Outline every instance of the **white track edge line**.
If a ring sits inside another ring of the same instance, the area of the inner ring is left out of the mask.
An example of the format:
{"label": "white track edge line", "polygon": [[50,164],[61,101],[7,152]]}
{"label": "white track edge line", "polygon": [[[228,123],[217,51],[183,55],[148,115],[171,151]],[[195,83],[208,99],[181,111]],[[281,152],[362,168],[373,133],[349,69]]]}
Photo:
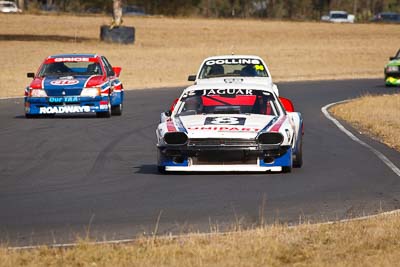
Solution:
{"label": "white track edge line", "polygon": [[337,127],[354,141],[370,150],[372,152],[384,163],[398,176],[400,177],[400,169],[382,153],[376,149],[361,140],[348,130],[337,120],[331,116],[327,110],[332,106],[335,105],[351,101],[349,100],[342,100],[344,101],[340,101],[333,103],[329,104],[321,108],[321,110],[325,117],[333,122]]}

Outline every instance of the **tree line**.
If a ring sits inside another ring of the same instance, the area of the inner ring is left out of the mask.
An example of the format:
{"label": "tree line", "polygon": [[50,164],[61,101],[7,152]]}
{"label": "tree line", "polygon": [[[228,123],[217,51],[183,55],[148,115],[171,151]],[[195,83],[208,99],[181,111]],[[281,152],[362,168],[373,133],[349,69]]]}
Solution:
{"label": "tree line", "polygon": [[[140,9],[145,13],[151,15],[184,16],[189,16],[212,17],[218,18],[222,17],[227,18],[231,17],[236,18],[247,18],[251,17],[277,19],[312,20],[319,20],[319,18],[330,10],[343,10],[356,15],[356,19],[363,20],[368,19],[377,13],[385,11],[400,12],[400,0],[122,0],[122,6],[134,6]],[[18,0],[18,2],[23,2],[26,7],[50,7],[63,12],[77,12],[94,11],[107,13],[111,13],[113,8],[113,0]]]}

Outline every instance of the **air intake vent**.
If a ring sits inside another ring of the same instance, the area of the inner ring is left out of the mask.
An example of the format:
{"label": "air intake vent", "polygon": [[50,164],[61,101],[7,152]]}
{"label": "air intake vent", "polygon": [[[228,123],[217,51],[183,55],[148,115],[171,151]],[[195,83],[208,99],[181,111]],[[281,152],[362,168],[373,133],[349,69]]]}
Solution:
{"label": "air intake vent", "polygon": [[284,138],[283,138],[282,134],[278,133],[263,133],[259,135],[257,139],[260,145],[261,144],[269,144],[271,145],[276,144],[280,144],[282,143]]}
{"label": "air intake vent", "polygon": [[171,133],[166,133],[164,137],[165,142],[168,144],[178,145],[182,145],[187,143],[188,138],[186,134],[182,132],[173,132]]}

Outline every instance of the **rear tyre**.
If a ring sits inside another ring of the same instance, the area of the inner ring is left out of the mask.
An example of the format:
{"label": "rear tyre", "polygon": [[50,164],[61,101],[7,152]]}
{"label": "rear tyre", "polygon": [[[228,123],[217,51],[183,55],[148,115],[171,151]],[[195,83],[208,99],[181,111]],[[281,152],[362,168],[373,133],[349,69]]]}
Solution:
{"label": "rear tyre", "polygon": [[111,114],[114,116],[121,116],[122,114],[123,107],[122,103],[116,106],[112,106],[111,110]]}

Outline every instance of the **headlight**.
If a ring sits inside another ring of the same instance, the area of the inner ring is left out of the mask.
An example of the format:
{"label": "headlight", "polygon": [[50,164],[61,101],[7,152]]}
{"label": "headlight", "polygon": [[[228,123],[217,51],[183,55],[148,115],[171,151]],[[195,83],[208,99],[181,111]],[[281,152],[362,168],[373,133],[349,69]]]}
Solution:
{"label": "headlight", "polygon": [[167,144],[179,145],[183,145],[187,143],[188,138],[186,134],[182,132],[170,132],[172,133],[167,133],[164,135],[164,139]]}
{"label": "headlight", "polygon": [[92,87],[94,88],[83,88],[83,90],[81,92],[81,96],[90,97],[100,96],[101,94],[101,89],[97,87]]}
{"label": "headlight", "polygon": [[46,94],[45,90],[41,89],[30,89],[29,95],[32,97],[47,97],[47,92]]}
{"label": "headlight", "polygon": [[259,144],[266,144],[273,145],[280,144],[283,142],[284,138],[282,134],[278,133],[261,133],[257,138]]}
{"label": "headlight", "polygon": [[398,72],[399,70],[399,66],[387,66],[386,68],[386,72]]}

